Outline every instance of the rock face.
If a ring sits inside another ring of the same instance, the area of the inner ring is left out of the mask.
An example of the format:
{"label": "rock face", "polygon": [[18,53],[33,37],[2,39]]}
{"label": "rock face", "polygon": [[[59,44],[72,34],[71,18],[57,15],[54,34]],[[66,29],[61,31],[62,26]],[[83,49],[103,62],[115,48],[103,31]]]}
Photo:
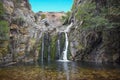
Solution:
{"label": "rock face", "polygon": [[27,60],[26,56],[34,55],[35,52],[31,53],[33,54],[30,53],[32,49],[33,50],[35,44],[38,40],[41,37],[39,36],[41,31],[40,30],[40,26],[35,21],[35,13],[32,12],[31,7],[28,1],[29,0],[2,0],[3,5],[5,10],[5,14],[4,18],[7,22],[8,21],[10,29],[10,39],[9,43],[10,41],[9,47],[10,51],[9,51],[12,56],[11,56],[13,60],[11,61],[14,61]]}
{"label": "rock face", "polygon": [[65,16],[65,13],[63,12],[38,12],[38,14],[37,12],[35,16],[36,18],[36,23],[40,25],[41,26],[40,29],[45,32],[48,32],[53,35],[60,29],[58,28],[63,28],[63,24],[62,26],[63,23],[61,18],[63,17],[61,16]]}
{"label": "rock face", "polygon": [[[33,60],[37,60],[38,56],[39,56],[40,50],[41,39],[44,33],[49,33],[49,37],[54,34],[57,35],[56,33],[57,29],[56,28],[60,27],[62,25],[61,18],[59,18],[66,14],[63,12],[46,12],[34,13],[31,9],[31,7],[28,0],[1,0],[2,3],[5,10],[4,20],[8,21],[10,29],[10,35],[8,55],[4,55],[4,58],[8,58],[3,60],[8,60],[3,62],[14,61],[23,61],[25,62]],[[54,47],[54,48],[56,47],[54,43],[55,42],[54,37],[51,37],[51,42],[53,46],[50,48]],[[45,17],[45,18],[42,19],[42,16],[44,13]],[[5,57],[9,55],[12,57]],[[46,45],[48,45],[47,42]],[[50,44],[50,41],[49,42]],[[55,51],[54,52],[55,54]]]}
{"label": "rock face", "polygon": [[117,36],[120,36],[120,28],[118,27],[109,29],[101,30],[94,30],[90,29],[88,30],[84,30],[81,28],[80,27],[82,24],[82,22],[75,18],[77,17],[74,16],[78,15],[75,13],[77,13],[82,3],[83,5],[87,0],[83,1],[85,0],[75,0],[71,15],[68,21],[69,21],[69,24],[73,19],[74,25],[70,33],[70,48],[73,59],[79,61],[96,62],[104,63],[105,62],[116,62],[120,63],[120,37]]}

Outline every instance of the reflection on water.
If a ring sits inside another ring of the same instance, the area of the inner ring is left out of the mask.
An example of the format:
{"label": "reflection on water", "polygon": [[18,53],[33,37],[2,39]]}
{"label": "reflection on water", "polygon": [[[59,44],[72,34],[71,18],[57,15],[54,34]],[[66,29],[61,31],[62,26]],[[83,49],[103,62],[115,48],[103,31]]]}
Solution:
{"label": "reflection on water", "polygon": [[18,65],[10,66],[6,68],[1,68],[0,71],[0,80],[120,80],[120,75],[119,77],[120,71],[120,67],[119,65],[107,64],[104,65],[102,64],[89,63],[81,62],[83,63],[79,62],[80,63],[74,62],[63,62],[55,61],[57,62],[52,62],[48,61],[50,62],[42,62],[38,64],[40,65],[36,64],[36,65],[31,64],[27,64],[22,66]]}
{"label": "reflection on water", "polygon": [[75,62],[68,61],[66,62],[59,61],[55,61],[57,62],[52,63],[54,62],[47,62],[49,63],[43,62],[42,61],[39,65],[42,69],[43,70],[43,74],[42,74],[43,76],[41,80],[44,79],[44,75],[43,75],[44,74],[44,70],[47,69],[49,69],[57,71],[57,74],[59,75],[57,75],[59,79],[62,75],[60,74],[63,73],[64,73],[65,79],[66,80],[70,80],[70,75],[72,75],[76,73],[77,71],[77,67],[76,69],[77,65]]}
{"label": "reflection on water", "polygon": [[58,66],[58,73],[59,75],[57,76],[61,76],[60,75],[59,71],[62,71],[63,70],[66,76],[66,80],[69,80],[69,76],[70,78],[69,74],[70,70],[68,68],[68,62],[62,62],[64,63],[59,63]]}
{"label": "reflection on water", "polygon": [[[73,73],[69,73],[72,72],[71,69],[72,71],[74,67],[73,66],[69,67],[69,63],[71,62],[59,62],[58,65],[58,72],[63,70],[66,76],[66,80],[70,80],[70,74],[71,74]],[[60,75],[59,72],[58,74]]]}

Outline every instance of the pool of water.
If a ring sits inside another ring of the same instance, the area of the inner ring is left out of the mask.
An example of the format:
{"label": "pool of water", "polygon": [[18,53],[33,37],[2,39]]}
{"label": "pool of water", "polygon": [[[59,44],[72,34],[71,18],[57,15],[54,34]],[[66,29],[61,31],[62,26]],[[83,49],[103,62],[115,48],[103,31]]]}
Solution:
{"label": "pool of water", "polygon": [[23,65],[19,64],[3,68],[0,68],[0,80],[120,80],[120,66],[115,64],[100,64],[94,63],[78,62],[74,62],[70,61],[64,62],[60,61],[56,61],[54,62],[43,62],[39,63],[32,65],[34,64],[25,64]]}

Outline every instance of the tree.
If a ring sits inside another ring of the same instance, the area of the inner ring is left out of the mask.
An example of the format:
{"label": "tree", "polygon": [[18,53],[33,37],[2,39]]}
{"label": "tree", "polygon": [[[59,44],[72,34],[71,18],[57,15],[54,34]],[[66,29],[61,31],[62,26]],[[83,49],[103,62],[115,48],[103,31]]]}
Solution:
{"label": "tree", "polygon": [[91,1],[87,1],[83,4],[81,4],[78,8],[78,10],[76,14],[76,19],[79,21],[83,21],[83,23],[81,27],[84,29],[90,29],[88,28],[92,29],[96,29],[99,30],[97,29],[101,30],[107,27],[108,25],[110,28],[111,24],[107,18],[106,17],[108,13],[107,12],[107,8],[106,7],[102,7],[99,5],[98,7],[98,0],[93,1],[95,2]]}

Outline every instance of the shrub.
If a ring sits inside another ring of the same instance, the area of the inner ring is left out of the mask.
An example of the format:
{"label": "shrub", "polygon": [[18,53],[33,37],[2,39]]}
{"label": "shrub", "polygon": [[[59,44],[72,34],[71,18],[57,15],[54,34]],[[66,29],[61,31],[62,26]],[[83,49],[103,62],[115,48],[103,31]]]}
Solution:
{"label": "shrub", "polygon": [[45,19],[46,17],[45,13],[44,15],[43,13],[41,16],[41,19]]}
{"label": "shrub", "polygon": [[70,16],[71,12],[68,11],[64,17],[63,15],[61,21],[64,22],[68,20]]}
{"label": "shrub", "polygon": [[106,26],[110,26],[112,24],[110,23],[109,22],[107,18],[106,20],[106,14],[107,16],[106,9],[107,8],[104,8],[100,9],[99,15],[98,13],[97,15],[96,4],[97,3],[89,1],[87,2],[86,2],[80,6],[79,7],[79,8],[76,14],[76,17],[78,21],[83,21],[83,23],[81,27],[84,29],[88,29],[89,28],[93,29],[97,29],[101,30],[105,28]]}
{"label": "shrub", "polygon": [[8,40],[9,39],[9,35],[8,37],[9,33],[8,35],[9,32],[9,29],[7,21],[0,21],[0,40]]}
{"label": "shrub", "polygon": [[3,16],[5,11],[4,12],[4,8],[2,2],[0,2],[0,21]]}

